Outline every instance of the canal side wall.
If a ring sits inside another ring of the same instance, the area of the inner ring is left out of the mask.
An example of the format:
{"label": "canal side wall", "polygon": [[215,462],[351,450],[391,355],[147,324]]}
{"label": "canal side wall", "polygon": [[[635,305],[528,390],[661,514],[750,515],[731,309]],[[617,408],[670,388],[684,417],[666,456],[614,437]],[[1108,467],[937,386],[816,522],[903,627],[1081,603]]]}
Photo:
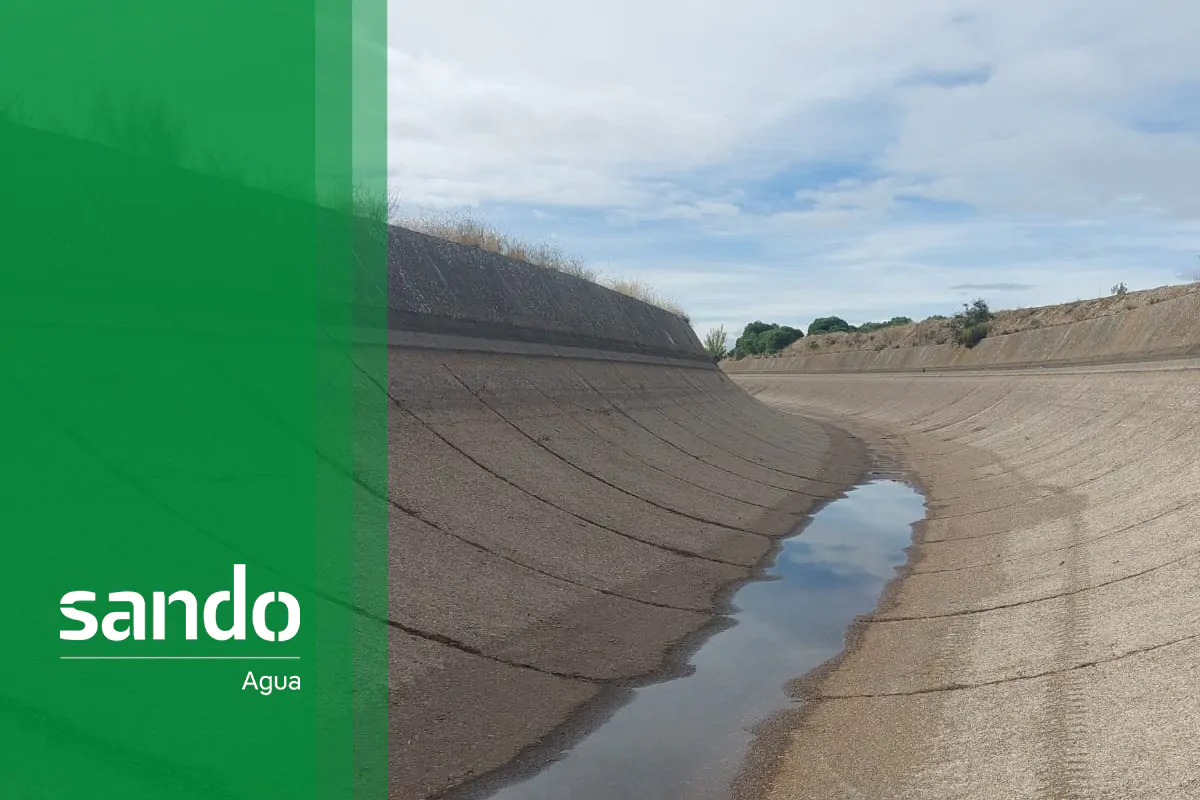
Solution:
{"label": "canal side wall", "polygon": [[858,442],[829,425],[787,417],[751,399],[710,362],[687,321],[588,281],[393,227],[389,232],[388,337],[391,670],[390,675],[391,797],[453,796],[548,759],[622,696],[621,685],[668,676],[680,668],[689,648],[717,623],[730,590],[757,570],[810,508],[857,480],[865,458]]}
{"label": "canal side wall", "polygon": [[1200,432],[1200,369],[1175,362],[1151,364],[976,372],[738,375],[737,382],[766,403],[805,418],[823,418],[891,449],[925,490],[929,514],[917,532],[907,572],[875,614],[857,628],[840,663],[806,683],[806,716],[758,745],[765,770],[753,799],[808,797],[1128,797],[1159,786],[1158,797],[1191,797],[1200,772],[1200,759],[1177,743],[1200,725],[1193,678],[1200,655]]}
{"label": "canal side wall", "polygon": [[769,405],[802,418],[825,420],[892,451],[925,491],[929,513],[916,534],[907,569],[878,610],[854,629],[845,655],[797,688],[808,701],[801,717],[778,721],[756,744],[753,800],[805,797],[1130,797],[1150,791],[1160,797],[1192,797],[1200,777],[1200,759],[1176,743],[1200,725],[1193,680],[1200,652],[1200,559],[1200,359],[1200,297],[1194,294],[1114,316],[983,340],[974,350],[944,346],[729,362],[723,366],[740,386]]}

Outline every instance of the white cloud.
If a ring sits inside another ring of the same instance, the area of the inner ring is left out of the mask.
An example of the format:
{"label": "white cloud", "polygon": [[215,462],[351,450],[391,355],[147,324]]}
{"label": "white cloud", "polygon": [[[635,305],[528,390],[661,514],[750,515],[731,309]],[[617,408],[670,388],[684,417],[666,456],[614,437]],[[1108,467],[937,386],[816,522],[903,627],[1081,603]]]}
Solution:
{"label": "white cloud", "polygon": [[[484,204],[493,209],[528,206],[553,217],[561,240],[660,284],[691,310],[699,326],[724,318],[732,325],[802,307],[908,313],[900,304],[957,300],[949,286],[965,283],[1030,283],[1026,304],[1086,296],[1112,276],[1130,283],[1166,282],[1193,265],[1171,260],[1200,250],[1200,115],[1183,110],[1200,102],[1200,51],[1192,41],[1200,25],[1200,4],[1166,0],[971,1],[941,0],[748,1],[516,0],[450,0],[440,3],[391,3],[389,22],[389,159],[392,182],[409,201],[430,205]],[[591,222],[563,229],[560,211],[594,211]],[[713,242],[746,242],[745,254],[713,256]],[[830,164],[859,168],[849,178],[824,169]],[[545,220],[527,210],[533,234]]]}

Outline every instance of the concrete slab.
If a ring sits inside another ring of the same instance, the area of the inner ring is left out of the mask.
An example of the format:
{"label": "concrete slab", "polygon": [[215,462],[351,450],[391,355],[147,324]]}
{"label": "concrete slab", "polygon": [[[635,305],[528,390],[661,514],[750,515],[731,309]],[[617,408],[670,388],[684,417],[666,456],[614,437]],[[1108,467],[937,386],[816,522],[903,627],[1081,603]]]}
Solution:
{"label": "concrete slab", "polygon": [[1194,797],[1199,784],[1200,754],[1186,743],[1200,727],[1200,705],[1193,687],[1200,672],[1200,436],[1200,373],[1165,361],[1161,370],[1149,365],[937,374],[733,375],[735,381],[767,404],[801,418],[828,420],[891,452],[925,488],[930,514],[918,531],[907,575],[893,585],[877,612],[855,628],[843,657],[796,687],[809,700],[801,714],[775,720],[761,730],[755,773],[742,776],[744,797],[1011,798]]}

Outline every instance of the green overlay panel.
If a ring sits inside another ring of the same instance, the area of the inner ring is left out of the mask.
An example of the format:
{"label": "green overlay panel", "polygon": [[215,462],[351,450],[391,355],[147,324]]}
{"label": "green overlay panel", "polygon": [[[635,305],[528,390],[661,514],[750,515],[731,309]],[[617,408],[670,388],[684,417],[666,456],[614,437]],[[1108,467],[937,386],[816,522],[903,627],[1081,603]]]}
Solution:
{"label": "green overlay panel", "polygon": [[5,634],[0,661],[0,796],[26,799],[384,798],[387,772],[387,575],[385,290],[386,14],[384,0],[205,0],[198,2],[6,0],[0,6],[0,571]]}

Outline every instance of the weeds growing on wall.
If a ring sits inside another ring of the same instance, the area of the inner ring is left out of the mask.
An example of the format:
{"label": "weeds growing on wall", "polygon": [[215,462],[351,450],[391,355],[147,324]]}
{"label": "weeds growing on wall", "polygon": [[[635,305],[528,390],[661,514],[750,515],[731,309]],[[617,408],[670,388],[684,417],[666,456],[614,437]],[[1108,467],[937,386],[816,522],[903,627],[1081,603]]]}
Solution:
{"label": "weeds growing on wall", "polygon": [[531,242],[506,234],[488,223],[461,211],[406,210],[395,195],[385,198],[363,197],[364,206],[385,205],[388,221],[430,236],[497,254],[533,265],[558,271],[600,284],[620,293],[663,309],[689,322],[690,318],[678,303],[659,292],[643,280],[604,276],[580,257],[566,252],[557,245],[546,242]]}

